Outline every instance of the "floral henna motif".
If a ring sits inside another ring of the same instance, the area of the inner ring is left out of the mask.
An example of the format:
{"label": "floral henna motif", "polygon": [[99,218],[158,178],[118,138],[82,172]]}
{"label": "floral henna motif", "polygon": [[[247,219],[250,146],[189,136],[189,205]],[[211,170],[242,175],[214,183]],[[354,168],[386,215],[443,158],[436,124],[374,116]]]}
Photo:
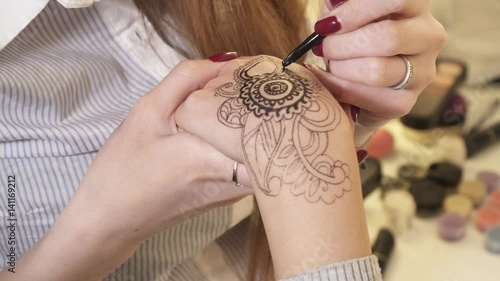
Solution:
{"label": "floral henna motif", "polygon": [[307,79],[288,69],[283,72],[280,66],[276,66],[273,72],[251,76],[248,72],[256,66],[265,61],[265,57],[260,57],[247,63],[236,70],[234,76],[234,82],[224,84],[216,89],[216,95],[227,98],[218,110],[218,120],[228,127],[242,129],[242,143],[244,155],[249,164],[248,170],[254,178],[260,190],[270,196],[277,196],[282,189],[287,189],[295,196],[302,196],[312,203],[320,201],[330,205],[345,192],[351,190],[350,173],[349,165],[330,157],[328,151],[332,149],[331,136],[341,120],[340,108],[329,99],[319,94],[321,85],[315,80]]}

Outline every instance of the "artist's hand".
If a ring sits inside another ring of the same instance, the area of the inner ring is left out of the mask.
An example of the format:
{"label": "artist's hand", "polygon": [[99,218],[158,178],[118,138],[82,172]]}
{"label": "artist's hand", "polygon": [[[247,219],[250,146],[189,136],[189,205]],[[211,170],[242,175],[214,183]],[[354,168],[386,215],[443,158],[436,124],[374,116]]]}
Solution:
{"label": "artist's hand", "polygon": [[[282,72],[281,59],[260,56],[230,61],[220,72],[220,76],[207,84],[205,88],[190,95],[177,111],[175,117],[179,127],[200,137],[231,158],[245,164],[253,183],[256,198],[266,231],[273,259],[275,279],[282,279],[303,273],[308,270],[336,262],[370,255],[370,248],[364,215],[358,167],[352,135],[353,131],[349,108],[343,109],[331,95],[307,69],[295,63]],[[318,247],[317,240],[332,241],[332,248],[320,259],[316,259],[304,269],[304,257],[311,257]]]}
{"label": "artist's hand", "polygon": [[[335,95],[339,102],[347,103],[361,108],[359,124],[368,127],[377,127],[389,119],[401,117],[410,111],[421,91],[435,78],[435,60],[446,41],[446,34],[443,27],[431,14],[428,0],[349,0],[339,4],[342,0],[324,0],[323,15],[315,26],[316,32],[327,36],[321,45],[314,49],[315,53],[323,56],[328,62],[329,72],[325,72],[315,67],[311,69],[322,83]],[[406,89],[394,90],[390,88],[404,79],[406,71],[406,65],[399,55],[405,55],[414,67],[413,79]]]}

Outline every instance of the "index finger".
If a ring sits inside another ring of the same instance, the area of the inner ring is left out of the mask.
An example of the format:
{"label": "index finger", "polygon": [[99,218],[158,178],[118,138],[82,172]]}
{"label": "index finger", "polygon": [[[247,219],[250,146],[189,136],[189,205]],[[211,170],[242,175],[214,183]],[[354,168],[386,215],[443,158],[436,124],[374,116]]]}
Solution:
{"label": "index finger", "polygon": [[[403,17],[410,17],[421,13],[429,5],[428,1],[416,0],[349,0],[321,17],[323,18],[317,22],[315,26],[315,32],[321,35],[327,35],[335,32],[337,34],[346,33],[357,29],[369,23],[392,14],[397,14]],[[329,2],[329,0],[324,1]]]}

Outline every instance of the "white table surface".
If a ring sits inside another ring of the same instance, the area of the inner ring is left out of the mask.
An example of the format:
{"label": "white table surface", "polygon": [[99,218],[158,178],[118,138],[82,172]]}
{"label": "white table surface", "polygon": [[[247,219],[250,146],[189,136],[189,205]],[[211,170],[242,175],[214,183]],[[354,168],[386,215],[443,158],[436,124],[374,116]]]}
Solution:
{"label": "white table surface", "polygon": [[[396,244],[395,248],[384,273],[384,281],[391,281],[500,281],[500,255],[495,255],[485,250],[485,234],[476,229],[474,222],[474,215],[469,219],[465,239],[455,242],[447,242],[439,238],[437,231],[437,218],[424,219],[414,218],[412,229],[403,234],[396,236]],[[469,87],[460,90],[469,101],[467,127],[469,127],[488,106],[493,99],[500,98],[500,89]],[[500,144],[496,144],[464,163],[464,172],[463,179],[475,179],[478,171],[485,170],[493,170],[500,173]],[[405,160],[401,156],[409,146],[403,135],[402,126],[399,121],[394,121],[385,127],[394,134],[395,140],[395,147],[389,156],[382,160],[383,175],[396,176],[398,166]],[[380,200],[380,191],[377,189],[365,199],[365,206],[371,240],[374,240],[380,228],[387,225],[385,215]],[[500,121],[500,110],[498,110],[485,125],[491,124]]]}

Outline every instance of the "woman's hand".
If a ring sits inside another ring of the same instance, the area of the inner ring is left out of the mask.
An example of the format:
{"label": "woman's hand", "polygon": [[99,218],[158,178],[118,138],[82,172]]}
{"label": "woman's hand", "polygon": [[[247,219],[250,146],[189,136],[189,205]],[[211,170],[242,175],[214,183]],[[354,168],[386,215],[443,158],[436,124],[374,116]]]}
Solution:
{"label": "woman's hand", "polygon": [[[94,159],[76,192],[47,234],[17,262],[20,270],[8,280],[101,280],[112,270],[128,259],[142,240],[210,208],[229,203],[254,192],[250,187],[237,187],[231,180],[234,162],[200,139],[186,132],[179,132],[173,114],[179,105],[194,91],[204,87],[206,83],[217,76],[224,63],[215,63],[208,61],[187,61],[176,66],[160,84],[137,102],[124,122],[116,129]],[[239,168],[238,181],[247,186],[251,186],[244,166]],[[0,274],[0,280],[6,277],[7,271]]]}
{"label": "woman's hand", "polygon": [[[443,27],[431,14],[428,0],[350,0],[346,1],[336,0],[324,0],[323,17],[315,25],[316,32],[327,36],[321,45],[314,49],[315,53],[324,57],[328,61],[329,73],[315,67],[310,68],[318,78],[335,96],[339,102],[351,104],[362,109],[359,118],[359,125],[367,127],[378,127],[389,119],[401,117],[410,111],[421,91],[435,78],[435,59],[446,43],[446,34]],[[413,77],[406,89],[394,90],[390,88],[402,81],[406,73],[405,61],[397,55],[404,55],[413,65]]]}
{"label": "woman's hand", "polygon": [[[352,137],[353,133],[349,108],[345,108],[346,113],[330,94],[309,71],[297,64],[292,64],[283,72],[280,59],[261,56],[235,60],[226,64],[220,72],[220,76],[207,84],[205,88],[190,95],[176,112],[175,119],[180,128],[200,137],[231,158],[245,164],[252,181],[269,242],[277,279],[296,275],[332,262],[370,255],[370,246],[364,217],[357,159]],[[325,240],[329,242],[327,253],[320,258],[314,256]]]}
{"label": "woman's hand", "polygon": [[[276,58],[260,56],[251,58],[239,59],[229,63],[220,71],[220,76],[208,83],[205,88],[190,95],[177,111],[175,119],[179,127],[201,138],[232,159],[245,164],[254,181],[254,185],[267,195],[274,196],[292,189],[296,196],[303,196],[306,201],[331,203],[350,186],[347,182],[351,169],[337,156],[339,150],[352,151],[354,156],[354,146],[350,147],[353,122],[331,95],[310,72],[297,64],[293,64],[283,71]],[[312,173],[316,185],[309,190],[304,189],[298,190],[299,180],[308,173]],[[333,135],[342,135],[346,140],[338,140],[335,146],[330,141]],[[327,176],[314,175],[317,169]]]}

